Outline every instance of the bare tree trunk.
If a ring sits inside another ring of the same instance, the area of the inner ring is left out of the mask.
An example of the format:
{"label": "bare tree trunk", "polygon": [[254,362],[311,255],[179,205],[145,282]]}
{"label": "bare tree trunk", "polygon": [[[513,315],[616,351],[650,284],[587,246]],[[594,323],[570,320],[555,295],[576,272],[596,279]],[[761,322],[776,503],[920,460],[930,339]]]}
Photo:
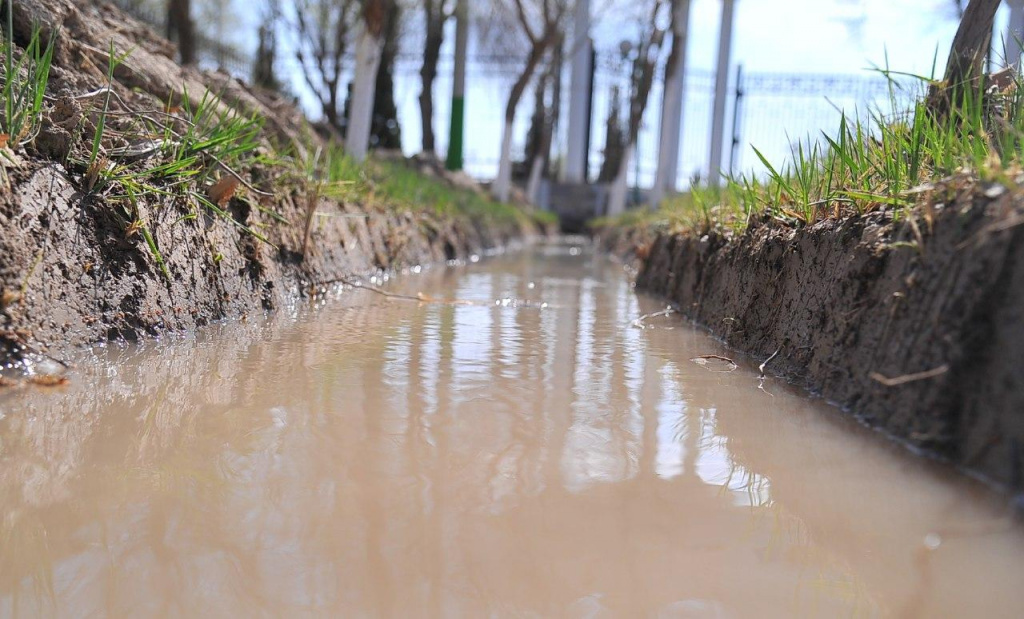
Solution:
{"label": "bare tree trunk", "polygon": [[346,151],[357,161],[363,161],[368,153],[376,77],[382,54],[382,41],[365,29],[360,34],[356,54],[356,71],[353,83],[349,123],[346,134]]}
{"label": "bare tree trunk", "polygon": [[498,172],[491,189],[492,195],[496,200],[503,202],[508,202],[511,191],[511,142],[513,134],[513,125],[511,120],[506,119],[503,126],[499,164]]}
{"label": "bare tree trunk", "polygon": [[543,171],[546,162],[546,158],[542,156],[536,156],[533,160],[531,164],[526,187],[526,196],[528,201],[532,204],[536,205],[539,199],[540,185],[543,175]]}
{"label": "bare tree trunk", "polygon": [[342,127],[340,122],[339,113],[339,102],[338,87],[336,84],[329,88],[326,101],[322,102],[322,108],[325,118],[330,126],[341,131]]}
{"label": "bare tree trunk", "polygon": [[[627,139],[627,148],[622,158],[618,172],[609,195],[608,210],[608,215],[616,215],[625,211],[628,168],[635,151],[642,117],[646,107],[653,78],[653,65],[648,76],[641,77],[640,84],[640,90],[635,93],[631,105],[631,111]],[[639,185],[639,177],[634,181]]]}
{"label": "bare tree trunk", "polygon": [[612,86],[610,94],[610,101],[608,114],[605,121],[605,142],[603,150],[603,158],[597,179],[598,183],[610,183],[617,178],[621,160],[624,155],[626,146],[626,137],[621,120],[621,100],[620,89],[616,86]]}
{"label": "bare tree trunk", "polygon": [[395,150],[401,150],[401,126],[394,94],[395,87],[394,73],[396,60],[399,52],[399,42],[400,8],[397,2],[389,1],[389,15],[384,30],[381,57],[377,71],[371,127],[370,144],[372,148]]}
{"label": "bare tree trunk", "polygon": [[343,72],[343,58],[347,48],[346,43],[349,32],[351,12],[356,9],[356,0],[292,0],[295,32],[294,52],[306,84],[319,100],[324,117],[332,128],[341,132],[346,129],[342,124],[343,115],[339,105],[340,98],[339,89]]}
{"label": "bare tree trunk", "polygon": [[659,144],[658,164],[650,201],[652,206],[657,206],[667,194],[675,193],[677,178],[677,169],[679,164],[680,136],[682,128],[683,100],[685,83],[687,33],[690,9],[690,0],[673,0],[672,17],[672,30],[673,34],[672,47],[666,64]]}
{"label": "bare tree trunk", "polygon": [[255,85],[272,90],[280,90],[281,83],[276,74],[275,65],[277,52],[275,24],[280,18],[281,14],[279,0],[271,0],[266,6],[258,32],[258,45],[253,67],[253,73],[252,78]]}
{"label": "bare tree trunk", "polygon": [[527,185],[527,199],[532,203],[536,204],[539,197],[539,187],[549,162],[553,136],[560,113],[561,99],[561,83],[562,55],[561,42],[556,44],[552,56],[550,66],[544,81],[552,87],[552,97],[550,109],[545,109],[544,118],[538,148],[532,163]]}
{"label": "bare tree trunk", "polygon": [[[653,82],[655,67],[657,63],[666,30],[655,28],[647,41],[641,43],[639,53],[634,61],[633,80],[627,141],[628,146],[609,197],[608,212],[611,216],[625,211],[625,193],[626,177],[631,156],[635,156],[633,152],[636,148],[639,132]],[[653,10],[651,22],[653,29],[660,3],[656,2]],[[639,184],[639,177],[635,180]]]}
{"label": "bare tree trunk", "polygon": [[548,109],[547,99],[549,71],[545,70],[538,75],[533,94],[534,100],[532,115],[526,138],[523,162],[529,164],[536,159],[541,147]]}
{"label": "bare tree trunk", "polygon": [[356,52],[356,68],[353,83],[349,124],[346,135],[346,151],[357,161],[364,161],[368,152],[372,121],[373,104],[375,96],[376,78],[382,55],[384,31],[388,17],[387,0],[367,0],[363,7],[363,21]]}
{"label": "bare tree trunk", "polygon": [[422,88],[419,99],[422,133],[422,152],[427,153],[434,153],[436,149],[433,125],[433,86],[437,73],[437,66],[444,37],[444,25],[447,18],[445,11],[445,0],[424,0],[424,10],[426,21],[426,38],[424,48],[423,64],[420,71]]}
{"label": "bare tree trunk", "polygon": [[178,44],[181,63],[187,65],[194,64],[196,60],[196,48],[194,26],[191,16],[190,5],[190,0],[169,0],[167,7],[167,37]]}
{"label": "bare tree trunk", "polygon": [[951,48],[943,85],[939,88],[933,88],[930,96],[929,107],[934,114],[943,115],[951,107],[957,106],[965,90],[982,77],[991,39],[995,15],[1002,0],[971,0],[965,10]]}
{"label": "bare tree trunk", "polygon": [[498,175],[493,184],[492,193],[498,201],[507,202],[511,191],[511,176],[512,170],[511,153],[512,129],[517,108],[527,86],[549,43],[541,43],[533,45],[524,68],[512,88],[505,110],[504,127],[500,151]]}
{"label": "bare tree trunk", "polygon": [[622,156],[618,172],[615,177],[610,186],[607,205],[606,214],[610,216],[618,215],[624,212],[627,199],[628,179],[628,170],[635,147],[635,142],[629,142]]}
{"label": "bare tree trunk", "polygon": [[524,92],[534,72],[548,50],[561,39],[562,22],[568,8],[568,2],[551,2],[544,0],[541,4],[543,26],[539,33],[535,33],[532,27],[522,0],[514,0],[517,17],[524,33],[530,42],[530,50],[525,67],[513,86],[506,106],[504,126],[500,150],[498,174],[492,187],[492,194],[500,201],[507,201],[511,190],[511,177],[512,173],[511,150],[512,131],[516,110]]}

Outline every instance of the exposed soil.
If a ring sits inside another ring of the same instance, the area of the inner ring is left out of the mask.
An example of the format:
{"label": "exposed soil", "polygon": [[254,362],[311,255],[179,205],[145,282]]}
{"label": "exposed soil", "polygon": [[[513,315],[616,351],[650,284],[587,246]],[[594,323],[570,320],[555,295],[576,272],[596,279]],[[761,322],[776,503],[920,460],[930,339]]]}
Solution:
{"label": "exposed soil", "polygon": [[777,352],[766,370],[790,379],[835,402],[872,425],[929,454],[939,456],[1015,491],[1024,490],[1024,225],[1024,204],[1020,194],[959,179],[935,190],[932,203],[899,220],[880,212],[799,228],[765,217],[755,217],[743,235],[715,232],[702,235],[644,231],[609,231],[602,241],[617,252],[633,251],[641,261],[637,286],[672,299],[685,314],[760,362]]}
{"label": "exposed soil", "polygon": [[[134,51],[115,73],[114,93],[141,109],[163,109],[165,102],[200,97],[208,90],[219,92],[227,106],[265,117],[264,143],[289,143],[300,149],[316,140],[296,109],[278,96],[256,91],[224,74],[179,67],[172,59],[174,49],[151,31],[106,3],[65,0],[41,0],[15,3],[15,41],[23,46],[34,24],[40,24],[45,38],[61,26],[49,92],[63,93],[48,105],[40,135],[8,170],[10,185],[0,189],[0,365],[20,359],[25,349],[35,349],[58,359],[72,347],[107,339],[133,339],[167,330],[191,329],[217,319],[280,307],[310,284],[373,271],[458,258],[504,244],[535,231],[525,222],[494,223],[485,218],[390,208],[384,198],[368,205],[320,198],[307,252],[303,253],[307,200],[300,186],[283,190],[275,186],[270,197],[233,198],[224,205],[233,222],[202,209],[188,209],[174,199],[139,199],[137,218],[146,222],[170,275],[165,277],[141,233],[128,228],[104,195],[88,191],[84,172],[66,161],[68,151],[90,141],[89,119],[60,105],[70,96],[104,87],[108,45]],[[246,170],[252,183],[268,190],[274,170]],[[237,225],[260,231],[270,243],[263,243]],[[465,185],[465,178],[451,177],[452,186]],[[77,114],[79,123],[65,122]]]}

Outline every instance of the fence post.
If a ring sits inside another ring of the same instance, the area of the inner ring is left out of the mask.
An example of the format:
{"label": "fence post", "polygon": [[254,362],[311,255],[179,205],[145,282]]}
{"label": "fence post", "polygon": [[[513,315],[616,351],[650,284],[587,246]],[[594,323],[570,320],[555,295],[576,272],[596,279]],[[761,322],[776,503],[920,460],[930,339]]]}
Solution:
{"label": "fence post", "polygon": [[468,11],[468,0],[458,0],[456,11],[456,33],[454,67],[453,86],[449,140],[446,162],[446,168],[451,171],[461,170],[463,166],[463,147],[466,68],[469,18]]}
{"label": "fence post", "polygon": [[575,10],[574,28],[570,46],[571,64],[570,91],[566,164],[564,170],[564,179],[569,182],[577,183],[586,181],[588,156],[587,148],[587,137],[590,121],[588,96],[592,69],[592,45],[590,37],[590,0],[577,0]]}
{"label": "fence post", "polygon": [[592,138],[593,112],[593,107],[595,91],[597,55],[591,40],[589,55],[590,55],[590,68],[589,68],[586,105],[586,111],[585,115],[587,120],[585,128],[583,175],[582,181],[585,183],[589,182],[590,172],[590,157]]}
{"label": "fence post", "polygon": [[732,136],[729,169],[730,176],[735,174],[736,166],[737,151],[741,140],[740,131],[740,127],[742,116],[742,108],[745,91],[743,85],[743,64],[737,65],[736,78],[736,84],[734,96],[732,127]]}

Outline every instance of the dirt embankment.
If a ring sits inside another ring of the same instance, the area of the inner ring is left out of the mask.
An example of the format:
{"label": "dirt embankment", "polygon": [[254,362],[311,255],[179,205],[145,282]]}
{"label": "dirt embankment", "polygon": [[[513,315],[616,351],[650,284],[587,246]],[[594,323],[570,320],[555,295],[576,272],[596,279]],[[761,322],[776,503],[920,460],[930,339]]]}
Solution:
{"label": "dirt embankment", "polygon": [[[40,135],[5,167],[9,182],[0,192],[0,363],[18,359],[26,345],[58,358],[75,346],[110,338],[130,339],[167,330],[190,329],[218,319],[281,306],[309,284],[377,270],[454,259],[507,243],[533,231],[528,218],[491,220],[487,216],[393,207],[384,195],[365,200],[316,198],[308,247],[304,250],[310,191],[300,183],[282,182],[282,174],[272,166],[256,163],[239,172],[253,192],[240,185],[236,196],[222,201],[223,213],[203,207],[180,190],[123,199],[126,183],[100,191],[90,185],[88,168],[74,164],[76,153],[87,155],[96,124],[97,114],[79,111],[74,128],[61,115],[60,102],[78,97],[84,107],[106,83],[109,46],[132,53],[114,70],[112,105],[144,111],[157,120],[180,114],[174,102],[195,107],[209,91],[218,94],[223,113],[259,116],[263,122],[259,149],[265,154],[285,143],[293,159],[321,143],[290,102],[255,90],[225,75],[179,67],[172,59],[174,50],[151,31],[106,3],[60,0],[15,3],[15,42],[24,48],[35,24],[41,27],[44,41],[60,28]],[[129,135],[133,115],[109,116],[107,136]],[[447,179],[454,191],[468,191],[463,180]],[[216,176],[194,191],[207,193]],[[141,224],[152,237],[154,248],[140,231]],[[104,142],[111,153],[118,144]]]}
{"label": "dirt embankment", "polygon": [[833,400],[870,424],[930,454],[937,455],[1016,491],[1024,490],[1024,224],[1024,203],[1018,193],[968,184],[945,205],[919,210],[897,221],[882,212],[797,229],[761,216],[742,235],[611,232],[603,238],[607,247],[632,248],[642,260],[637,286],[670,299],[687,315],[735,347],[762,361],[779,351],[767,368]]}

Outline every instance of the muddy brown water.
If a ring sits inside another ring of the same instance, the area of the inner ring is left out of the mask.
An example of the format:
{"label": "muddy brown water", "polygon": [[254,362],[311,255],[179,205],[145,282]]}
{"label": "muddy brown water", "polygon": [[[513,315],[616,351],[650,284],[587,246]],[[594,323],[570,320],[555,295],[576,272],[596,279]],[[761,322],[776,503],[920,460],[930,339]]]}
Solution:
{"label": "muddy brown water", "polygon": [[771,379],[761,382],[754,361],[691,361],[701,355],[733,356],[714,340],[671,315],[631,325],[638,316],[663,309],[659,300],[636,296],[622,267],[573,242],[560,242],[467,265],[400,276],[385,285],[392,292],[471,303],[415,302],[357,290],[331,294],[319,304],[130,348],[110,346],[81,354],[72,384],[63,388],[0,391],[0,616],[760,617],[773,616],[1018,616],[1024,606],[1024,533],[1000,499],[976,483],[908,454],[823,404]]}

